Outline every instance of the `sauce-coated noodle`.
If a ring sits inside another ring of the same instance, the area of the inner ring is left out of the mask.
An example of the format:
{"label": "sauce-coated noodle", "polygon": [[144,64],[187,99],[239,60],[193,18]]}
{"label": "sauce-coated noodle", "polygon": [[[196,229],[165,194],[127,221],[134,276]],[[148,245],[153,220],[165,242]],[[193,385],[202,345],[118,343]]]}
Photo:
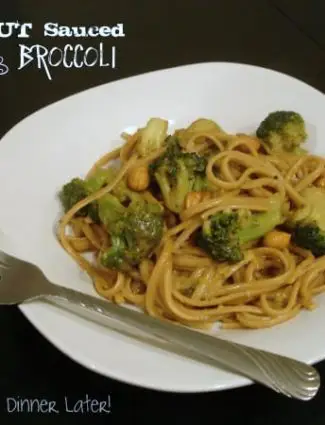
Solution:
{"label": "sauce-coated noodle", "polygon": [[[203,131],[193,134],[182,147],[187,151],[207,154],[211,150],[211,154],[206,170],[207,177],[214,189],[213,196],[180,212],[180,221],[170,228],[166,225],[161,243],[151,257],[143,261],[128,274],[104,269],[97,263],[90,263],[83,255],[83,250],[94,251],[96,259],[101,248],[109,246],[110,238],[104,227],[93,223],[86,218],[74,217],[79,210],[112,190],[131,168],[150,163],[162,153],[162,149],[145,158],[139,158],[136,147],[139,134],[129,135],[123,133],[124,145],[100,158],[90,170],[87,176],[91,176],[99,167],[107,166],[112,160],[120,159],[122,165],[115,180],[95,193],[79,202],[63,216],[59,223],[58,236],[63,247],[92,278],[96,291],[102,296],[114,302],[135,304],[152,316],[174,321],[198,328],[208,328],[218,321],[227,329],[248,328],[255,329],[269,327],[282,323],[296,316],[302,308],[313,309],[315,295],[325,291],[325,256],[315,259],[309,251],[290,245],[283,249],[262,247],[260,243],[250,245],[245,249],[243,259],[236,264],[216,263],[204,252],[193,244],[192,237],[204,220],[222,209],[234,210],[244,208],[250,211],[269,211],[272,194],[277,194],[286,208],[300,207],[306,203],[301,193],[307,187],[311,186],[324,172],[324,160],[314,155],[279,154],[257,151],[247,138],[224,133]],[[68,235],[65,230],[70,224],[75,236]],[[144,196],[153,198],[152,193],[148,192]]]}

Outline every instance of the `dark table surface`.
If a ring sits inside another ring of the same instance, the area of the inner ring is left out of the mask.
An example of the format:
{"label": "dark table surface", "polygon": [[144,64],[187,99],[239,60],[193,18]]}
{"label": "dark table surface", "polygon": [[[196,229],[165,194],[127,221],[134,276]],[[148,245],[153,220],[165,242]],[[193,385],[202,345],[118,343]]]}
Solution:
{"label": "dark table surface", "polygon": [[[32,37],[22,42],[29,45],[62,46],[70,41],[44,38],[42,29],[45,22],[58,22],[63,25],[112,25],[123,22],[126,36],[114,41],[118,52],[116,69],[98,68],[67,69],[55,68],[52,81],[33,64],[19,71],[19,55],[18,44],[23,41],[15,37],[0,40],[0,53],[10,70],[7,75],[0,76],[1,97],[0,136],[26,116],[44,106],[71,94],[99,84],[148,71],[179,65],[205,61],[234,61],[264,66],[290,74],[325,92],[325,2],[318,0],[135,0],[101,1],[78,0],[45,2],[33,0],[9,0],[0,2],[1,22],[33,22]],[[189,423],[212,420],[224,424],[279,425],[291,423],[316,425],[325,423],[324,387],[312,402],[305,403],[287,399],[256,385],[235,390],[216,393],[186,395],[154,392],[119,383],[95,374],[74,363],[43,339],[15,307],[0,307],[0,424],[85,424],[124,423],[128,419],[138,423],[148,418],[153,424],[160,418],[171,423],[182,421]],[[71,400],[83,399],[86,394],[99,400],[111,397],[111,413],[102,415],[72,414],[61,411],[60,415],[8,413],[5,405],[8,397],[55,399],[62,408],[65,395]],[[315,365],[325,380],[325,362]],[[84,45],[92,45],[99,40],[81,40]],[[112,46],[112,41],[106,38],[103,45]]]}

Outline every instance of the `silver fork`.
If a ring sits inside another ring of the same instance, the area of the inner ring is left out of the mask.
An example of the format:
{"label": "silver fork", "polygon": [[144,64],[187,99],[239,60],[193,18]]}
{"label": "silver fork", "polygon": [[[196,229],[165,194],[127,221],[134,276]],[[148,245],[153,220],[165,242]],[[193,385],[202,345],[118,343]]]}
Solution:
{"label": "silver fork", "polygon": [[[320,378],[316,369],[299,361],[275,354],[228,341],[187,328],[162,321],[112,303],[98,297],[92,296],[64,287],[51,283],[37,266],[9,255],[0,250],[0,305],[9,305],[18,304],[38,299],[45,300],[66,308],[85,317],[90,318],[116,331],[122,332],[139,340],[153,343],[154,340],[164,348],[212,365],[225,368],[248,378],[284,395],[306,401],[312,399],[316,394],[320,386]],[[141,331],[147,338],[141,337]]]}

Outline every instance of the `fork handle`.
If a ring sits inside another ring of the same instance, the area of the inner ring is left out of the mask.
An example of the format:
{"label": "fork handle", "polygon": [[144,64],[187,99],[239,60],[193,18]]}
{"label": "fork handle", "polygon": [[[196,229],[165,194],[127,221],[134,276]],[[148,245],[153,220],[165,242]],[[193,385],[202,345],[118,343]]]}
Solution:
{"label": "fork handle", "polygon": [[77,308],[77,312],[83,315],[90,313],[99,320],[101,324],[112,328],[114,320],[118,323],[130,326],[133,330],[133,336],[138,337],[139,331],[143,332],[149,337],[157,338],[191,354],[197,355],[206,361],[216,363],[230,370],[248,378],[284,395],[302,400],[309,400],[315,396],[320,386],[320,378],[316,369],[302,362],[279,355],[228,341],[193,330],[183,326],[179,326],[145,315],[133,310],[119,306],[111,302],[64,287],[52,284],[51,293],[45,297],[50,301],[69,309],[69,302]]}

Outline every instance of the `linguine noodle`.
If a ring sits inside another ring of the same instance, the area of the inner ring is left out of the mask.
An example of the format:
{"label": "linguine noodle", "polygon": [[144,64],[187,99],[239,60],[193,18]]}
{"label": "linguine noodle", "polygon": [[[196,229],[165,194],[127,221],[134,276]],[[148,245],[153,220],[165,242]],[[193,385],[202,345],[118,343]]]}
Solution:
{"label": "linguine noodle", "polygon": [[[314,155],[277,154],[255,149],[250,142],[250,137],[213,131],[203,131],[182,139],[182,148],[189,152],[210,153],[206,173],[208,179],[214,188],[206,199],[195,205],[183,208],[179,215],[180,221],[170,225],[165,217],[164,233],[160,244],[154,252],[128,273],[103,268],[98,261],[99,252],[110,245],[110,238],[105,228],[84,217],[76,217],[77,212],[91,202],[110,192],[118,182],[125,178],[130,169],[149,164],[162,153],[162,149],[144,158],[139,157],[136,148],[139,132],[132,135],[122,134],[125,144],[100,158],[89,171],[87,178],[99,167],[105,167],[115,160],[120,160],[121,167],[117,176],[111,183],[79,202],[60,219],[58,237],[63,247],[91,278],[98,293],[107,299],[120,304],[129,303],[137,306],[152,316],[200,328],[208,328],[218,321],[225,329],[248,328],[256,329],[270,327],[284,322],[294,317],[303,309],[312,310],[315,306],[314,296],[325,291],[325,257],[314,258],[311,252],[290,244],[284,249],[263,246],[260,240],[245,246],[243,259],[235,264],[216,262],[193,243],[193,236],[204,220],[219,211],[245,209],[252,212],[261,212],[270,210],[272,195],[277,194],[281,200],[284,215],[288,213],[290,209],[303,206],[306,202],[301,193],[307,187],[314,185],[317,179],[324,174],[325,160]],[[87,261],[84,252],[93,252],[95,261]],[[153,199],[153,194],[148,191],[142,195]],[[73,237],[67,233],[68,226],[72,227]]]}

